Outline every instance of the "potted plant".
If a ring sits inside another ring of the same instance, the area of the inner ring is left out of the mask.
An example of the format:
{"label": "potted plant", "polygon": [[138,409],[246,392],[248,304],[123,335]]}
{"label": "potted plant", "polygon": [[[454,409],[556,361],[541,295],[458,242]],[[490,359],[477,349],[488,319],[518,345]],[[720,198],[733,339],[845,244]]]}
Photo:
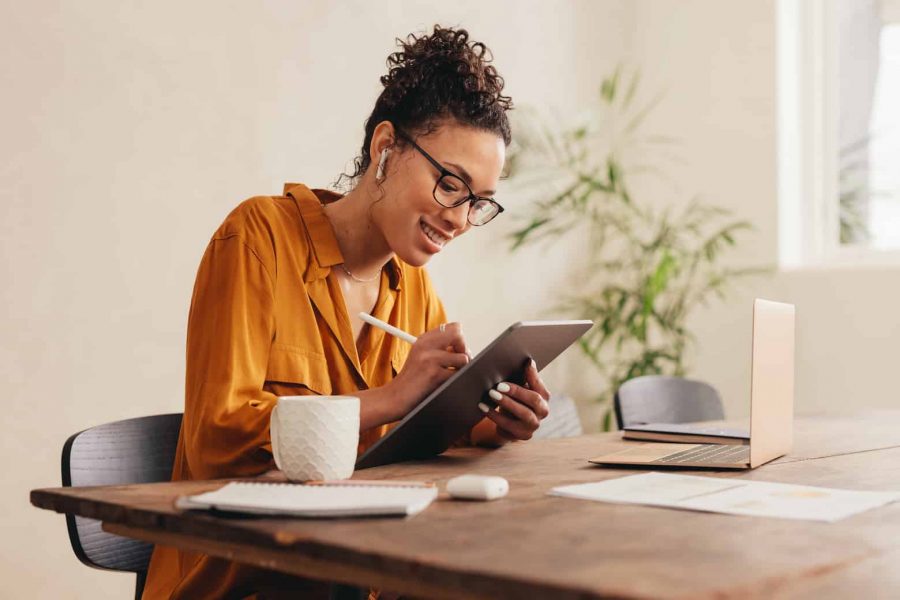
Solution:
{"label": "potted plant", "polygon": [[618,69],[601,83],[598,106],[562,128],[531,110],[517,124],[517,145],[511,153],[509,175],[511,184],[533,198],[531,209],[510,237],[512,251],[528,244],[554,241],[562,236],[583,235],[586,241],[584,265],[576,266],[577,291],[564,298],[556,308],[578,318],[591,318],[596,326],[579,341],[582,352],[601,375],[604,390],[595,399],[603,403],[602,428],[609,431],[613,425],[612,396],[623,382],[634,377],[651,374],[685,375],[685,357],[694,340],[686,325],[690,312],[714,296],[723,297],[730,282],[768,269],[728,267],[721,262],[722,255],[735,244],[738,235],[752,228],[747,221],[735,219],[728,210],[693,199],[676,209],[671,202],[643,202],[630,193],[630,178],[659,171],[631,158],[635,156],[647,157],[672,146],[673,139],[645,134],[642,125],[663,95],[637,107],[639,73]]}

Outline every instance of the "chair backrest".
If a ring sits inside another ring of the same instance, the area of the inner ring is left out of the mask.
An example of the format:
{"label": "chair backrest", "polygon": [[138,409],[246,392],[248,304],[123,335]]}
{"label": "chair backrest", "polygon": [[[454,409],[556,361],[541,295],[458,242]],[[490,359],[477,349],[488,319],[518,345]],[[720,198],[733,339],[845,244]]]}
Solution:
{"label": "chair backrest", "polygon": [[[157,482],[170,480],[182,417],[181,413],[127,419],[98,426],[74,434],[65,442],[62,453],[62,482],[64,486],[92,486]],[[139,597],[154,545],[102,532],[100,521],[67,514],[68,533],[75,555],[86,565],[102,569],[134,572],[138,574],[137,593]]]}
{"label": "chair backrest", "polygon": [[554,396],[549,400],[550,413],[541,423],[539,428],[534,432],[533,439],[543,439],[573,437],[581,435],[583,431],[576,405],[573,399],[567,396]]}
{"label": "chair backrest", "polygon": [[707,383],[678,377],[653,375],[639,377],[629,380],[622,384],[615,395],[614,406],[619,429],[632,425],[647,423],[678,423],[724,419],[724,411],[721,399],[717,391]]}

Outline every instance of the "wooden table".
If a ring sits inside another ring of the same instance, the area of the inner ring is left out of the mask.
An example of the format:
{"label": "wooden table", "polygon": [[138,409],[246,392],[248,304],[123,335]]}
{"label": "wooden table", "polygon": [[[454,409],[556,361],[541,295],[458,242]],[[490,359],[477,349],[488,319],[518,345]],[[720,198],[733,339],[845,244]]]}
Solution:
{"label": "wooden table", "polygon": [[[433,460],[385,466],[356,473],[356,478],[433,480],[442,484],[450,477],[467,472],[505,476],[512,486],[506,499],[488,503],[450,501],[444,493],[426,511],[410,519],[368,519],[327,521],[280,519],[224,519],[200,513],[181,513],[172,508],[175,496],[216,489],[223,481],[186,482],[83,488],[56,488],[31,491],[31,502],[38,507],[102,520],[107,531],[156,543],[170,545],[308,577],[378,587],[416,596],[442,598],[549,598],[846,597],[900,597],[900,502],[831,524],[689,512],[649,507],[617,505],[546,496],[550,487],[619,477],[633,471],[590,466],[585,459],[622,446],[618,434],[594,434],[575,438],[516,443],[495,451],[471,448],[455,449]],[[900,410],[845,417],[799,417],[795,427],[795,450],[790,455],[750,472],[705,472],[716,476],[873,490],[900,490]]]}

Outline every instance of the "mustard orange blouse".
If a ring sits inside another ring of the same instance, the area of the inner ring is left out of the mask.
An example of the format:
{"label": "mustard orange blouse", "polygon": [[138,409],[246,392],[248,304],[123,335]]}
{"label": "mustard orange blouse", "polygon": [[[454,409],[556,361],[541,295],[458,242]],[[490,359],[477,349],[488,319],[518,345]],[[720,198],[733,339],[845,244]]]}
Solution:
{"label": "mustard orange blouse", "polygon": [[[172,480],[208,479],[258,475],[274,467],[269,436],[269,418],[278,395],[346,394],[386,384],[401,370],[410,345],[375,328],[365,328],[358,352],[340,287],[331,267],[344,262],[334,232],[321,206],[340,197],[334,193],[286,183],[283,196],[254,197],[237,206],[214,234],[199,265],[190,310],[187,339],[185,409]],[[285,594],[327,597],[327,587],[320,583],[290,577],[220,559],[158,546],[153,553],[143,598],[242,598],[260,593],[268,598]],[[447,320],[425,269],[412,267],[393,258],[383,270],[373,315],[417,336]],[[358,451],[362,452],[387,432],[388,424],[362,432]]]}

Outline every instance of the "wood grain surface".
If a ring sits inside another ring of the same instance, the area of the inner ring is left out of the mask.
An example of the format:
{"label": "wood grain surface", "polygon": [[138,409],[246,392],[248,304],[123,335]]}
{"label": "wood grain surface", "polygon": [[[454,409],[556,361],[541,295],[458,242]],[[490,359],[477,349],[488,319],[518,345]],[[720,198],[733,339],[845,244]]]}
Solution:
{"label": "wood grain surface", "polygon": [[[551,487],[607,479],[641,471],[592,467],[585,459],[624,446],[616,433],[512,444],[495,451],[460,447],[432,460],[391,465],[357,472],[354,479],[430,480],[442,485],[452,476],[470,472],[507,477],[511,491],[505,499],[488,503],[452,501],[444,493],[424,512],[410,519],[305,520],[272,518],[224,518],[202,513],[182,513],[173,508],[174,497],[218,488],[224,481],[190,482],[33,490],[30,499],[35,506],[104,520],[106,530],[162,544],[173,545],[319,579],[377,586],[422,597],[540,598],[820,597],[829,595],[900,596],[900,578],[891,567],[900,556],[900,504],[887,506],[833,524],[711,514],[638,506],[616,505],[546,496]],[[796,420],[794,453],[751,472],[701,472],[708,475],[871,490],[900,490],[900,411],[842,417],[809,417]],[[278,473],[264,478],[278,480]]]}

